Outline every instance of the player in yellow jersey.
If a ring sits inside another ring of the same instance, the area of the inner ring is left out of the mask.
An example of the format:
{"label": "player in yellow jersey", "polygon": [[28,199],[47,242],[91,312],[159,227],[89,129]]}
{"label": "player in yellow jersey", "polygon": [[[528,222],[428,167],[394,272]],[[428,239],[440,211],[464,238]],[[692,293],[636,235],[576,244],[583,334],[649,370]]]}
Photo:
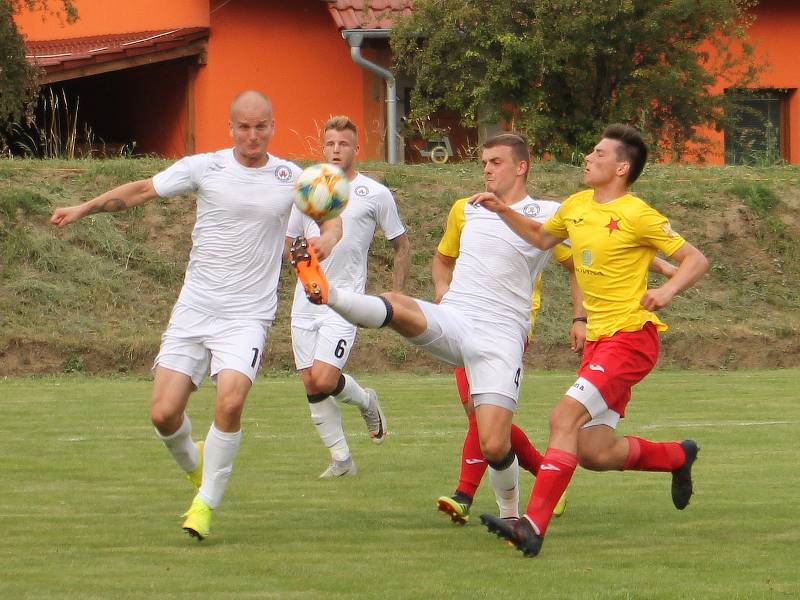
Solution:
{"label": "player in yellow jersey", "polygon": [[[667,218],[627,190],[639,176],[647,160],[647,148],[639,132],[626,124],[609,126],[586,159],[583,181],[591,188],[570,196],[544,225],[528,219],[519,219],[489,192],[474,195],[469,201],[497,214],[518,235],[539,249],[551,248],[566,238],[571,241],[576,271],[588,316],[587,342],[577,380],[551,411],[549,444],[523,518],[511,523],[486,514],[480,518],[490,531],[510,541],[528,557],[538,554],[556,502],[566,489],[578,463],[590,470],[635,470],[671,472],[672,476],[672,501],[680,511],[686,507],[693,492],[691,470],[699,449],[695,441],[655,442],[632,436],[617,437],[614,430],[630,399],[631,388],[648,374],[657,361],[659,344],[658,333],[668,328],[654,312],[668,305],[675,295],[693,285],[708,270],[708,261],[701,252],[673,231]],[[680,263],[674,275],[662,285],[648,291],[646,271],[658,250]]]}
{"label": "player in yellow jersey", "polygon": [[[488,465],[481,452],[474,406],[470,399],[470,386],[464,367],[456,367],[454,371],[457,389],[468,420],[468,427],[462,447],[458,485],[451,496],[440,496],[437,500],[437,508],[450,516],[453,522],[462,525],[467,523],[472,502]],[[448,290],[456,260],[460,252],[460,237],[465,223],[464,210],[468,197],[455,202],[449,212],[445,230],[433,258],[432,275],[435,291],[435,303],[439,302]],[[573,318],[569,333],[571,351],[579,354],[583,349],[586,336],[586,312],[582,305],[582,296],[574,274],[574,266],[570,246],[559,244],[553,248],[554,257],[570,274],[573,308]],[[536,475],[541,464],[542,456],[529,440],[525,432],[512,423],[511,432],[511,445],[517,455],[521,467]],[[531,305],[528,344],[532,341],[537,315],[541,305],[542,274],[535,281]],[[655,257],[650,266],[650,271],[670,278],[677,269],[665,260]],[[566,508],[566,493],[554,507],[553,516],[560,516]]]}

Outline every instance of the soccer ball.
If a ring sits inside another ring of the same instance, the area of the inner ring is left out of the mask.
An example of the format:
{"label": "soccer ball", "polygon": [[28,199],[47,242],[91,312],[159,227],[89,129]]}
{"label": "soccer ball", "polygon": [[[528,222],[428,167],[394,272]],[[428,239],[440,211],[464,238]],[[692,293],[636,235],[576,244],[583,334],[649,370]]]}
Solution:
{"label": "soccer ball", "polygon": [[346,175],[343,170],[333,164],[321,163],[306,168],[299,177],[295,186],[294,202],[299,210],[316,221],[325,221],[338,215],[345,207],[349,198],[350,186]]}

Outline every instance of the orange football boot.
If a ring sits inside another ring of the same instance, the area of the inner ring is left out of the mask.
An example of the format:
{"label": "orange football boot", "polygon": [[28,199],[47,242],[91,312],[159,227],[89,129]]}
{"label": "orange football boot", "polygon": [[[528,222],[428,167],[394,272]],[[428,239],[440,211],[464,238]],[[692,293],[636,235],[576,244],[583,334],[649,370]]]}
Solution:
{"label": "orange football boot", "polygon": [[303,287],[309,301],[315,304],[327,304],[328,298],[329,284],[314,250],[310,245],[305,237],[301,236],[296,238],[290,247],[291,262]]}

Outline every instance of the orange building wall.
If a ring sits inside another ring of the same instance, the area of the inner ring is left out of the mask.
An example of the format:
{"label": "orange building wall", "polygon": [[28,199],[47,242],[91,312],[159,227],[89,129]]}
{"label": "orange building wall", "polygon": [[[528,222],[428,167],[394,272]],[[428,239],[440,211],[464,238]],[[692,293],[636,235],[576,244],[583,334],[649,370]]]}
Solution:
{"label": "orange building wall", "polygon": [[[277,130],[269,151],[287,158],[314,158],[320,156],[319,132],[324,123],[332,114],[347,114],[362,127],[368,119],[363,96],[365,72],[351,60],[348,47],[338,31],[323,2],[316,0],[266,0],[236,0],[212,13],[207,65],[200,68],[197,77],[197,151],[209,151],[230,145],[227,108],[233,96],[241,90],[252,88],[265,92],[272,99]],[[365,156],[363,146],[359,158]]]}
{"label": "orange building wall", "polygon": [[[800,30],[800,4],[795,0],[762,0],[755,10],[756,20],[748,32],[751,41],[754,45],[757,60],[765,63],[766,68],[752,88],[781,88],[791,90],[784,117],[788,127],[783,131],[788,139],[784,140],[784,147],[788,147],[789,153],[786,159],[793,164],[800,164],[800,94],[797,90],[800,86],[800,63],[798,59],[798,37]],[[702,135],[708,135],[716,149],[712,154],[705,156],[705,160],[711,164],[724,164],[724,137],[722,132],[704,130]]]}
{"label": "orange building wall", "polygon": [[[195,86],[195,152],[210,151],[229,146],[228,107],[233,96],[242,90],[253,88],[265,92],[273,101],[277,131],[270,150],[281,157],[311,159],[320,156],[319,132],[324,122],[333,114],[348,114],[360,127],[362,149],[357,158],[384,158],[384,81],[352,62],[348,48],[323,2],[319,0],[211,0],[130,0],[126,2],[111,2],[104,0],[76,0],[80,20],[68,25],[52,15],[43,20],[41,12],[23,13],[15,17],[18,28],[30,40],[68,38],[185,26],[207,26],[210,31],[206,64],[197,67]],[[143,96],[138,102],[131,101],[131,122],[152,122],[152,127],[139,136],[138,147],[169,156],[184,154],[185,114],[178,115],[173,100],[167,110],[160,110]],[[136,71],[117,73],[129,80],[131,86],[173,88],[188,80],[183,76],[165,79],[160,70],[150,80]],[[388,56],[378,56],[366,50],[364,55],[388,65]],[[174,90],[169,93],[170,100],[180,96]],[[162,95],[157,88],[151,95],[158,97]]]}
{"label": "orange building wall", "polygon": [[[136,0],[122,1],[100,0],[73,0],[78,11],[79,19],[73,24],[64,23],[63,18],[39,11],[24,11],[13,18],[20,32],[30,41],[92,36],[182,27],[207,27],[209,22],[209,0]],[[49,4],[51,9],[57,6],[59,2],[51,1]]]}

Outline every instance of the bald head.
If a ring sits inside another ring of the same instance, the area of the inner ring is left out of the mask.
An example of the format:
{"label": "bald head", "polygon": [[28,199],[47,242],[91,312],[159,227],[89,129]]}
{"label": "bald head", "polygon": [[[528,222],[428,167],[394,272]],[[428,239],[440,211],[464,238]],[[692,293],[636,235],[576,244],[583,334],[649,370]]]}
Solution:
{"label": "bald head", "polygon": [[264,166],[268,160],[268,146],[274,132],[275,127],[270,99],[259,92],[250,90],[238,94],[230,104],[230,133],[234,143],[234,155],[241,164],[248,167],[257,167]]}
{"label": "bald head", "polygon": [[265,95],[260,92],[253,90],[246,90],[235,96],[230,105],[230,115],[231,121],[235,121],[237,115],[243,112],[251,114],[268,114],[271,118],[272,112],[272,105],[270,99]]}

